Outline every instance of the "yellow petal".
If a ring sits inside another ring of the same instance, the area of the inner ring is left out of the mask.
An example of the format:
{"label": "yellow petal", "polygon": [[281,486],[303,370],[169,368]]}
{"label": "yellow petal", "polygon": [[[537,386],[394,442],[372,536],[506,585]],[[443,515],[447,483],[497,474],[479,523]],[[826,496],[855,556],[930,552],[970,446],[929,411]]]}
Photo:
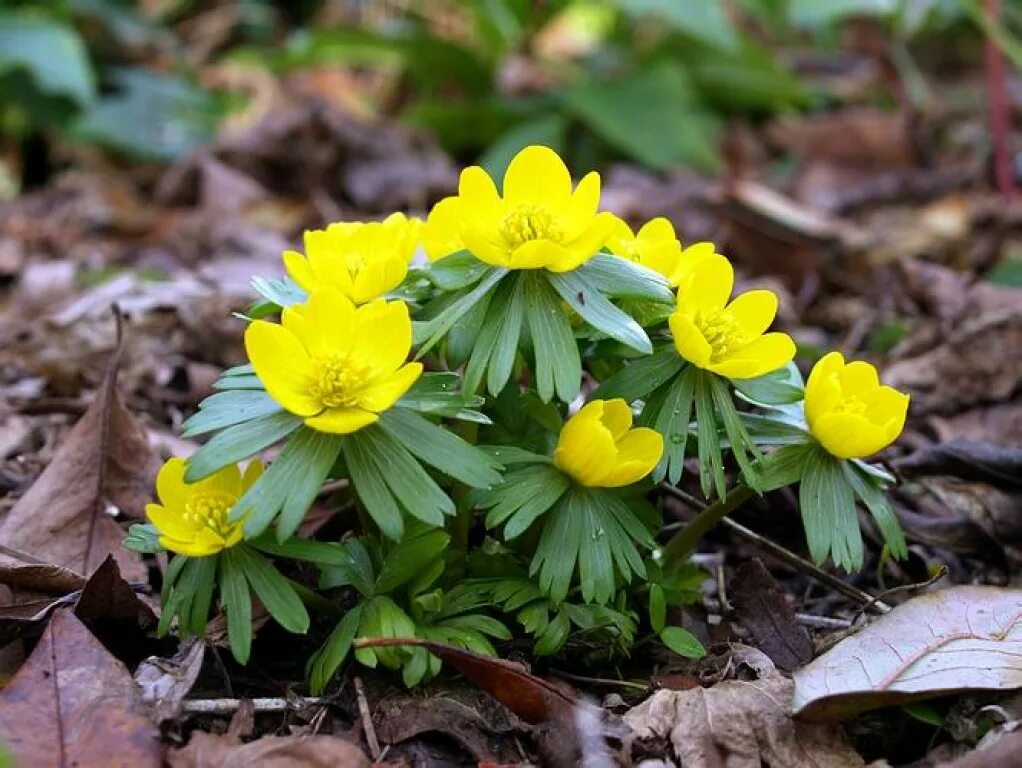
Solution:
{"label": "yellow petal", "polygon": [[788,364],[794,357],[796,350],[795,344],[787,334],[774,332],[765,334],[721,360],[707,366],[709,370],[732,379],[742,379],[755,378],[774,371]]}
{"label": "yellow petal", "polygon": [[663,276],[674,286],[677,277],[680,254],[680,247],[677,241],[659,241],[642,247],[640,259],[641,264]]}
{"label": "yellow petal", "polygon": [[246,351],[256,373],[272,398],[287,410],[300,416],[309,416],[318,412],[322,405],[309,394],[309,382],[312,376],[312,364],[306,350],[294,335],[282,326],[257,319],[247,327],[244,337]]}
{"label": "yellow petal", "polygon": [[615,217],[607,212],[603,212],[596,215],[585,230],[576,238],[564,244],[564,255],[560,258],[551,262],[547,268],[551,271],[560,272],[572,270],[586,262],[600,250],[615,225]]}
{"label": "yellow petal", "polygon": [[875,367],[866,361],[852,361],[837,374],[841,384],[842,395],[846,397],[853,396],[863,397],[873,394],[880,385],[878,375]]}
{"label": "yellow petal", "polygon": [[876,425],[863,416],[846,412],[822,414],[813,426],[813,434],[829,453],[839,458],[862,458],[870,455],[887,446],[892,439],[884,428]]}
{"label": "yellow petal", "polygon": [[329,408],[319,415],[305,419],[305,425],[318,431],[335,434],[348,434],[356,431],[378,420],[378,415],[357,407],[347,408]]}
{"label": "yellow petal", "polygon": [[618,255],[624,255],[623,250],[636,238],[627,222],[614,215],[614,223],[608,236],[606,242],[607,247],[614,253]]}
{"label": "yellow petal", "polygon": [[547,267],[553,269],[552,265],[562,262],[571,261],[573,255],[560,244],[548,239],[537,239],[528,241],[514,249],[507,265],[514,269],[531,269]]}
{"label": "yellow petal", "polygon": [[601,422],[605,401],[597,400],[588,404],[566,422],[561,431],[554,454],[555,465],[584,485],[596,486],[609,475],[613,468],[613,461],[616,454],[613,438]]}
{"label": "yellow petal", "polygon": [[408,308],[404,301],[386,301],[378,299],[359,308],[355,313],[354,326],[350,343],[353,358],[372,369],[378,376],[393,373],[405,362],[410,352],[412,340],[412,327]]}
{"label": "yellow petal", "polygon": [[461,250],[465,247],[460,232],[460,199],[454,196],[445,198],[437,203],[430,212],[422,232],[423,247],[429,259],[433,261]]}
{"label": "yellow petal", "polygon": [[355,304],[362,304],[382,296],[400,285],[407,273],[408,263],[401,257],[381,258],[366,265],[355,278],[352,291],[352,298]]}
{"label": "yellow petal", "polygon": [[145,506],[146,516],[161,534],[180,539],[189,539],[194,534],[194,530],[182,517],[183,507],[177,510],[150,503]]}
{"label": "yellow petal", "polygon": [[462,171],[459,180],[459,196],[463,205],[471,206],[476,214],[483,213],[495,214],[500,204],[500,199],[493,181],[489,175],[479,166],[471,166]]}
{"label": "yellow petal", "polygon": [[179,512],[183,511],[187,498],[188,490],[184,477],[187,467],[187,463],[183,458],[174,457],[164,463],[157,474],[156,483],[157,496],[163,506]]}
{"label": "yellow petal", "polygon": [[669,317],[669,325],[676,349],[681,357],[700,368],[705,368],[709,365],[712,352],[711,346],[693,322],[686,316],[680,312],[676,312]]}
{"label": "yellow petal", "polygon": [[256,458],[249,462],[242,477],[241,486],[241,493],[244,493],[257,481],[264,471],[264,467],[260,459]]}
{"label": "yellow petal", "polygon": [[409,390],[422,373],[423,367],[421,363],[413,362],[405,365],[395,372],[372,382],[367,388],[361,391],[358,396],[358,405],[367,410],[379,413],[389,408]]}
{"label": "yellow petal", "polygon": [[290,277],[305,291],[311,291],[315,286],[316,281],[308,261],[303,255],[296,251],[292,250],[288,250],[283,253],[282,257],[285,268]]}
{"label": "yellow petal", "polygon": [[[546,204],[552,207],[559,207],[568,203],[572,194],[570,173],[562,160],[553,150],[545,146],[533,145],[521,150],[511,161],[505,173],[503,183],[503,198],[511,205],[533,203]],[[587,197],[579,202],[588,202],[590,184],[587,188]],[[597,176],[596,194],[598,199],[599,188]]]}
{"label": "yellow petal", "polygon": [[[566,222],[566,229],[570,236],[585,229],[596,214],[599,204],[601,188],[601,180],[599,174],[595,171],[589,173],[580,181],[563,212]],[[615,228],[623,222],[616,218]],[[629,236],[631,235],[630,229],[625,225]]]}
{"label": "yellow petal", "polygon": [[168,536],[160,536],[159,541],[160,545],[168,550],[184,556],[196,558],[209,556],[218,553],[219,548],[211,548],[205,543],[197,543],[193,540],[186,540],[178,539]]}
{"label": "yellow petal", "polygon": [[666,241],[672,241],[677,242],[676,234],[672,223],[667,219],[663,217],[658,217],[649,221],[641,227],[637,235],[637,239],[643,242],[651,244]]}
{"label": "yellow petal", "polygon": [[241,473],[237,465],[231,464],[221,469],[209,476],[190,485],[188,490],[192,493],[213,493],[224,494],[236,499],[240,496],[241,486]]}
{"label": "yellow petal", "polygon": [[604,401],[603,411],[601,417],[602,424],[608,429],[615,440],[619,439],[631,428],[633,417],[631,409],[624,399],[618,398]]}
{"label": "yellow petal", "polygon": [[690,283],[685,291],[679,291],[678,308],[687,315],[691,316],[699,312],[708,314],[723,309],[733,289],[734,273],[733,268],[726,258],[718,254],[714,254],[702,260],[693,267]]}
{"label": "yellow petal", "polygon": [[877,424],[892,425],[896,426],[899,435],[905,421],[910,401],[909,395],[888,386],[884,385],[879,387],[868,403],[868,413],[871,419]]}
{"label": "yellow petal", "polygon": [[471,207],[466,205],[465,210],[466,219],[463,223],[461,233],[465,247],[479,260],[492,265],[506,267],[510,265],[512,256],[503,239],[498,236],[497,224],[494,220],[487,227],[487,220],[479,215]]}
{"label": "yellow petal", "polygon": [[807,422],[811,426],[820,415],[831,410],[840,402],[841,396],[840,382],[835,375],[844,367],[844,358],[840,352],[830,352],[818,361],[811,371],[806,383],[804,407]]}
{"label": "yellow petal", "polygon": [[355,336],[355,307],[348,297],[335,288],[322,288],[311,293],[307,301],[298,312],[304,319],[302,330],[298,331],[295,326],[296,335],[303,332],[300,340],[312,356],[324,356],[343,353],[351,349]]}
{"label": "yellow petal", "polygon": [[770,290],[752,290],[738,296],[728,305],[727,310],[731,315],[744,337],[750,340],[763,334],[774,320],[777,311],[778,303],[777,296]]}
{"label": "yellow petal", "polygon": [[335,224],[326,230],[310,230],[305,233],[306,256],[314,283],[307,289],[311,291],[321,287],[332,287],[347,294],[351,291],[351,277],[342,250],[345,230],[339,229]]}
{"label": "yellow petal", "polygon": [[663,436],[656,431],[648,428],[637,428],[628,432],[617,444],[617,465],[604,483],[604,487],[618,487],[633,484],[650,473],[660,460],[663,452]]}

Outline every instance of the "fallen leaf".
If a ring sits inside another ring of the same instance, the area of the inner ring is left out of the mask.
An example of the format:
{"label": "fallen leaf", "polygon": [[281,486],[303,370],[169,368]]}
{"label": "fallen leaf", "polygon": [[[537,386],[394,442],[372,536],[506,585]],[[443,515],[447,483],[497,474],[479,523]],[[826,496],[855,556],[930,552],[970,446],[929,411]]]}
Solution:
{"label": "fallen leaf", "polygon": [[326,735],[290,737],[265,736],[243,745],[234,734],[218,735],[196,731],[186,747],[169,752],[167,762],[171,768],[249,768],[254,765],[263,768],[370,768],[371,763],[358,747],[340,738]]}
{"label": "fallen leaf", "polygon": [[938,768],[990,768],[994,766],[998,768],[1022,768],[1022,732],[1017,732],[1010,735],[1006,735],[989,745],[985,745],[981,742],[976,749],[962,757],[955,760],[938,763]]}
{"label": "fallen leaf", "polygon": [[[120,345],[109,365],[105,379],[87,412],[75,426],[46,469],[0,524],[0,543],[43,561],[87,576],[109,555],[113,555],[125,577],[134,582],[147,579],[147,572],[139,556],[121,547],[123,532],[111,517],[111,512],[119,511],[134,517],[142,517],[145,503],[151,498],[157,460],[148,445],[145,433],[124,406],[117,392],[116,383],[120,352]],[[0,555],[0,563],[12,564],[10,558]]]}
{"label": "fallen leaf", "polygon": [[760,768],[764,764],[772,768],[851,768],[865,764],[846,741],[841,730],[837,726],[793,721],[790,715],[793,683],[772,667],[760,665],[762,676],[751,681],[727,680],[710,687],[681,691],[660,691],[622,717],[636,740],[669,740],[679,764],[687,768]]}
{"label": "fallen leaf", "polygon": [[135,681],[141,690],[141,702],[152,710],[154,720],[158,723],[174,718],[179,714],[182,702],[194,685],[201,671],[205,648],[205,644],[197,639],[193,638],[183,644],[176,655],[168,659],[153,656],[140,663],[135,673]]}
{"label": "fallen leaf", "polygon": [[372,638],[356,640],[355,647],[414,646],[425,648],[447,664],[456,669],[475,685],[493,696],[526,722],[534,724],[562,717],[570,718],[577,701],[574,697],[550,683],[527,672],[523,666],[509,661],[476,654],[454,646],[413,638]]}
{"label": "fallen leaf", "polygon": [[958,586],[915,597],[838,644],[795,674],[794,708],[797,716],[815,720],[832,719],[902,702],[970,690],[1012,690],[1022,686],[1022,590],[984,586]]}
{"label": "fallen leaf", "polygon": [[743,563],[738,569],[730,584],[729,593],[739,621],[752,635],[758,647],[782,670],[791,671],[811,660],[813,655],[813,645],[808,633],[798,622],[794,611],[780,586],[758,557]]}
{"label": "fallen leaf", "polygon": [[66,610],[54,614],[34,651],[12,680],[0,693],[0,737],[14,757],[15,764],[26,766],[95,766],[137,768],[162,765],[159,735],[141,711],[135,684],[124,665],[111,656],[74,615]]}
{"label": "fallen leaf", "polygon": [[972,440],[959,439],[950,442],[929,446],[893,462],[894,467],[904,473],[914,475],[928,475],[951,474],[963,479],[981,481],[1008,487],[1022,487],[1022,447],[1003,447]]}

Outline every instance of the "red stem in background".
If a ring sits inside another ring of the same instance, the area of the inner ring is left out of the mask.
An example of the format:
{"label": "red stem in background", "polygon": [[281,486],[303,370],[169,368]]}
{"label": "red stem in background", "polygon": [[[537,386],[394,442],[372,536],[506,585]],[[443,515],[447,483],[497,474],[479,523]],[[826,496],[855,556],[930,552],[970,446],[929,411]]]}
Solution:
{"label": "red stem in background", "polygon": [[[992,36],[988,34],[985,40],[985,73],[991,137],[993,150],[995,184],[999,192],[1007,197],[1012,197],[1015,192],[1010,143],[1011,139],[1010,113],[1006,95],[1007,91],[1005,57]],[[995,25],[1000,24],[1002,8],[1000,0],[984,0],[984,8],[990,24]]]}

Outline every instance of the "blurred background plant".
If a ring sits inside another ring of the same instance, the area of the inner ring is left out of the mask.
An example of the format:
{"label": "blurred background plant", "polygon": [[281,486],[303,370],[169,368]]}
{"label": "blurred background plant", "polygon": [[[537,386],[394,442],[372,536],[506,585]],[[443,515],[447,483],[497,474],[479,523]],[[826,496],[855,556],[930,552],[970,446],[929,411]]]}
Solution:
{"label": "blurred background plant", "polygon": [[[544,143],[558,150],[579,170],[624,158],[654,169],[686,166],[702,171],[720,170],[723,128],[730,117],[759,118],[828,106],[835,99],[905,102],[924,110],[930,96],[917,64],[939,49],[941,58],[978,55],[977,37],[988,33],[1013,59],[1022,60],[1017,34],[1022,27],[1022,6],[1006,3],[1001,20],[990,20],[977,0],[412,0],[332,0],[203,2],[186,0],[39,0],[5,3],[0,15],[0,134],[3,144],[3,196],[45,181],[67,147],[98,146],[135,159],[171,160],[213,139],[219,125],[242,125],[274,109],[273,85],[285,78],[362,116],[397,116],[436,135],[446,150],[462,161],[478,161],[495,173],[526,143]],[[886,93],[859,93],[857,80],[837,65],[847,50],[865,53],[885,75]]]}

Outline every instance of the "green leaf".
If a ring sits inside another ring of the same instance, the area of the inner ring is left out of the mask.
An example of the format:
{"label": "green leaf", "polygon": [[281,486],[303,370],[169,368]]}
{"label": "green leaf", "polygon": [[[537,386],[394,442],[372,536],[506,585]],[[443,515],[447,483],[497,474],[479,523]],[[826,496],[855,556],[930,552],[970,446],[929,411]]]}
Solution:
{"label": "green leaf", "polygon": [[706,655],[706,650],[697,638],[690,632],[680,627],[667,627],[658,634],[661,642],[676,654],[686,658],[698,659]]}
{"label": "green leaf", "polygon": [[632,16],[653,15],[663,20],[676,29],[714,48],[730,50],[737,46],[738,38],[727,15],[724,2],[720,0],[615,0],[622,10]]}
{"label": "green leaf", "polygon": [[233,657],[241,664],[247,664],[250,654],[252,635],[251,598],[243,566],[237,557],[236,548],[229,548],[223,552],[220,558],[220,586],[221,604],[227,615],[228,637]]}
{"label": "green leaf", "polygon": [[700,479],[700,484],[703,495],[711,499],[715,489],[718,498],[723,499],[726,493],[726,483],[721,452],[716,413],[713,403],[710,378],[713,374],[698,369],[695,377],[694,396]]}
{"label": "green leaf", "polygon": [[384,481],[376,466],[368,447],[363,441],[349,440],[342,441],[342,449],[355,491],[370,516],[386,537],[395,541],[400,540],[404,527],[401,511],[391,491]]}
{"label": "green leaf", "polygon": [[524,276],[526,311],[534,349],[535,361],[535,374],[538,393],[544,402],[550,401],[555,392],[562,402],[571,402],[578,394],[581,382],[581,361],[570,323],[548,281],[535,270]]}
{"label": "green leaf", "polygon": [[256,276],[251,279],[251,285],[256,292],[274,306],[282,309],[297,304],[305,303],[309,295],[288,276],[280,277],[264,277]]}
{"label": "green leaf", "polygon": [[502,467],[496,460],[451,432],[406,409],[394,408],[383,413],[377,423],[380,428],[422,462],[459,481],[476,488],[487,488],[502,482],[499,471]]}
{"label": "green leaf", "polygon": [[643,398],[651,392],[676,376],[684,366],[684,362],[672,345],[667,345],[655,351],[651,354],[628,361],[618,372],[604,382],[591,394],[589,399],[608,399],[621,398],[630,403]]}
{"label": "green leaf", "polygon": [[325,589],[351,585],[364,597],[371,597],[374,592],[376,577],[375,568],[371,557],[361,539],[350,539],[340,545],[346,553],[347,562],[331,566],[322,566],[323,573],[320,582],[320,587]]}
{"label": "green leaf", "polygon": [[445,516],[452,516],[455,512],[455,505],[423,468],[417,459],[397,441],[374,424],[348,436],[347,440],[358,440],[365,446],[364,452],[370,455],[380,475],[394,496],[412,516],[428,524],[436,526],[443,525]]}
{"label": "green leaf", "polygon": [[729,442],[732,454],[739,466],[744,481],[752,490],[761,491],[760,483],[754,462],[763,457],[746,431],[737,411],[727,384],[722,378],[715,377],[707,377],[715,410],[723,425]]}
{"label": "green leaf", "polygon": [[490,510],[486,517],[486,526],[492,529],[505,523],[504,540],[509,541],[524,533],[536,519],[552,507],[568,489],[570,483],[562,473],[548,463],[532,463],[507,474],[502,484],[479,495],[478,504],[481,508]]}
{"label": "green leaf", "polygon": [[263,383],[259,377],[254,374],[245,375],[222,376],[212,384],[214,390],[251,390],[266,391]]}
{"label": "green leaf", "polygon": [[313,695],[321,695],[348,655],[362,619],[363,604],[359,604],[347,612],[338,623],[322,647],[317,651],[310,664],[310,688]]}
{"label": "green leaf", "polygon": [[191,594],[189,615],[185,617],[180,617],[187,629],[187,634],[198,636],[205,634],[215,584],[218,556],[213,556],[192,559],[189,567],[193,572],[193,579],[190,585]]}
{"label": "green leaf", "polygon": [[907,546],[904,533],[886,495],[881,488],[877,487],[877,481],[852,462],[843,462],[843,470],[848,481],[854,492],[872,515],[893,557],[904,560],[908,555]]}
{"label": "green leaf", "polygon": [[464,388],[470,392],[479,391],[484,373],[488,370],[487,385],[491,394],[496,395],[503,389],[511,374],[523,321],[522,280],[520,275],[516,274],[504,280],[494,293],[465,370]]}
{"label": "green leaf", "polygon": [[476,284],[493,267],[481,261],[467,250],[462,250],[432,262],[427,273],[430,280],[440,289],[446,291],[455,291]]}
{"label": "green leaf", "polygon": [[289,631],[298,634],[307,633],[309,626],[309,616],[301,600],[288,581],[269,561],[245,544],[240,544],[234,547],[237,565],[242,569],[246,578],[256,595],[273,618],[283,627]]}
{"label": "green leaf", "polygon": [[668,282],[662,275],[641,265],[615,255],[604,253],[599,253],[577,269],[587,282],[603,294],[610,297],[673,304],[674,295]]}
{"label": "green leaf", "polygon": [[341,544],[293,537],[281,542],[267,532],[257,537],[250,539],[247,543],[258,550],[272,556],[307,562],[323,566],[336,566],[347,567],[350,561],[349,551]]}
{"label": "green leaf", "polygon": [[591,81],[575,86],[567,95],[567,104],[579,119],[615,148],[643,164],[658,170],[665,170],[681,164],[688,164],[706,170],[714,170],[719,164],[716,146],[717,122],[704,108],[695,93],[685,69],[678,62],[662,61],[621,80],[610,83]]}
{"label": "green leaf", "polygon": [[[655,418],[651,426],[663,436],[665,449],[662,457],[653,473],[654,482],[659,482],[666,477],[673,484],[678,484],[683,472],[685,455],[689,434],[689,427],[693,406],[696,371],[692,366],[686,366],[675,378],[673,382],[662,390],[663,394],[653,411]],[[644,412],[642,422],[648,424]],[[652,408],[653,402],[647,405]]]}
{"label": "green leaf", "polygon": [[732,113],[743,110],[754,113],[774,113],[782,110],[806,105],[810,99],[800,80],[771,52],[745,39],[737,52],[713,56],[701,55],[694,51],[685,63],[704,104]]}
{"label": "green leaf", "polygon": [[568,615],[563,611],[558,611],[539,636],[533,650],[535,656],[545,656],[554,654],[560,650],[567,639],[570,627]]}
{"label": "green leaf", "polygon": [[804,443],[800,444],[787,445],[765,455],[759,463],[758,473],[762,493],[798,483],[802,478],[807,461],[815,451],[813,444]]}
{"label": "green leaf", "polygon": [[256,454],[294,432],[303,424],[301,419],[289,413],[279,412],[229,427],[216,435],[188,459],[188,466],[185,476],[186,482],[192,483],[202,479],[229,465],[234,464]]}
{"label": "green leaf", "polygon": [[412,580],[431,563],[440,557],[450,543],[450,536],[442,530],[429,530],[417,536],[406,536],[392,548],[385,559],[375,586],[376,594],[389,593]]}
{"label": "green leaf", "polygon": [[467,361],[468,357],[474,349],[479,332],[487,315],[493,292],[491,291],[481,298],[452,325],[447,335],[445,349],[448,365],[453,368],[457,368]]}
{"label": "green leaf", "polygon": [[200,410],[183,423],[182,437],[188,438],[235,425],[280,412],[281,408],[265,391],[233,390],[218,392],[204,399],[200,404]]}
{"label": "green leaf", "polygon": [[484,398],[460,391],[461,378],[454,372],[430,372],[422,375],[413,386],[396,404],[399,407],[430,414],[485,424],[492,423],[488,416],[474,409],[484,404]]}
{"label": "green leaf", "polygon": [[651,626],[654,632],[659,633],[665,628],[667,603],[663,587],[659,584],[651,584],[649,594],[649,604],[648,608]]}
{"label": "green leaf", "polygon": [[797,367],[793,362],[789,365],[776,371],[754,379],[730,380],[732,384],[740,395],[750,403],[767,407],[797,403],[804,399],[804,388]]}
{"label": "green leaf", "polygon": [[897,0],[791,0],[789,8],[790,19],[796,25],[806,27],[819,27],[833,24],[851,15],[872,16],[884,16],[894,13],[897,7]]}
{"label": "green leaf", "polygon": [[465,314],[497,285],[508,273],[507,269],[491,267],[471,290],[466,289],[436,316],[426,321],[413,322],[415,344],[419,345],[417,358],[420,358],[446,334],[457,320]]}
{"label": "green leaf", "polygon": [[91,64],[83,41],[74,29],[51,18],[4,11],[0,16],[0,75],[14,68],[25,68],[37,88],[47,94],[70,98],[81,106],[89,104],[96,97],[96,86]]}
{"label": "green leaf", "polygon": [[578,271],[559,273],[548,273],[549,282],[565,302],[570,306],[589,324],[606,335],[639,352],[647,354],[652,353],[652,344],[643,330],[636,321],[609,301]]}
{"label": "green leaf", "polygon": [[165,550],[159,543],[159,531],[151,524],[147,523],[143,524],[135,523],[130,526],[123,543],[125,548],[135,552],[146,554],[155,554]]}
{"label": "green leaf", "polygon": [[815,563],[822,564],[829,554],[838,566],[852,572],[861,567],[864,554],[862,538],[855,506],[853,491],[846,478],[841,461],[831,456],[820,448],[808,455],[800,487],[799,498],[802,517],[810,553]]}

